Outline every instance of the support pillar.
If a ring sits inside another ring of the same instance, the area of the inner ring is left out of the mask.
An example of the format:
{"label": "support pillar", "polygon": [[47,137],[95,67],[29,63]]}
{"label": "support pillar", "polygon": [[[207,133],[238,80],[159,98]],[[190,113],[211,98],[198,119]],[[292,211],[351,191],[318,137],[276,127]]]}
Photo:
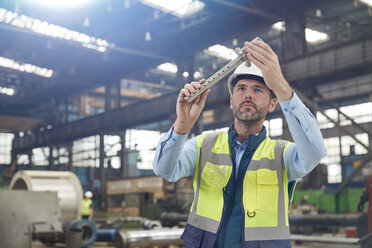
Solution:
{"label": "support pillar", "polygon": [[100,187],[101,185],[99,195],[100,195],[99,200],[99,205],[101,210],[105,210],[106,208],[106,178],[104,164],[105,155],[104,146],[104,134],[100,134],[99,137],[99,169]]}
{"label": "support pillar", "polygon": [[121,162],[121,174],[122,178],[125,178],[129,176],[128,159],[128,153],[126,147],[126,130],[124,130],[120,136],[121,142],[120,158]]}
{"label": "support pillar", "polygon": [[306,44],[305,30],[306,26],[305,21],[303,14],[295,15],[292,13],[287,13],[287,17],[285,19],[285,30],[282,34],[281,38],[283,47],[282,48],[282,57],[286,60],[294,58],[302,55],[306,53],[307,49]]}

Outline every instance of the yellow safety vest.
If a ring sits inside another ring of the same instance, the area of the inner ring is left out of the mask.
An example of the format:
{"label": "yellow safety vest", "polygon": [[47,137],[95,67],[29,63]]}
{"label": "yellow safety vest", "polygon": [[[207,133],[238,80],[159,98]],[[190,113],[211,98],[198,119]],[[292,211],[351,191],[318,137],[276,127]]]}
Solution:
{"label": "yellow safety vest", "polygon": [[[242,202],[245,214],[244,225],[244,237],[245,241],[266,240],[289,239],[289,232],[288,209],[289,202],[287,189],[288,185],[287,171],[284,164],[283,155],[290,142],[282,140],[272,140],[267,137],[259,146],[256,150],[247,168],[243,184],[243,191]],[[232,174],[233,162],[230,151],[227,132],[200,135],[197,142],[198,150],[198,158],[194,176],[194,199],[188,220],[188,224],[213,233],[217,233],[220,225],[224,204],[223,192]]]}
{"label": "yellow safety vest", "polygon": [[90,199],[83,199],[82,202],[82,208],[81,215],[90,215],[90,207],[93,201]]}

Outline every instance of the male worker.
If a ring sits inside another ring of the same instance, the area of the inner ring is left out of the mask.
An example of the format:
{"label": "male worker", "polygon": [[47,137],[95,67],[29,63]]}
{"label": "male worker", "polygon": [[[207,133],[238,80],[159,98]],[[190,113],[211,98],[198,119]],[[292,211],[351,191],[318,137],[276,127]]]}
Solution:
{"label": "male worker", "polygon": [[[191,103],[186,102],[184,98],[199,89],[204,80],[186,84],[179,94],[176,107],[177,117],[172,129],[159,142],[153,164],[154,172],[170,181],[175,181],[182,177],[194,175],[194,199],[189,216],[188,223],[182,236],[184,247],[225,247],[229,248],[244,247],[264,248],[271,247],[291,247],[288,220],[288,209],[291,191],[295,180],[304,176],[314,168],[326,153],[321,133],[315,118],[300,100],[283,77],[277,57],[270,47],[262,41],[245,42],[245,49],[249,60],[253,62],[252,66],[239,65],[229,79],[230,104],[234,117],[234,122],[227,131],[200,135],[185,142],[188,133],[195,123],[204,107],[207,96],[210,90],[206,91]],[[266,136],[266,130],[263,124],[266,114],[273,111],[279,100],[295,143],[279,140],[272,140]]]}
{"label": "male worker", "polygon": [[85,219],[92,220],[93,216],[93,203],[92,199],[93,195],[91,191],[86,191],[84,195],[84,197],[82,201],[82,209],[81,216],[82,214],[82,219]]}

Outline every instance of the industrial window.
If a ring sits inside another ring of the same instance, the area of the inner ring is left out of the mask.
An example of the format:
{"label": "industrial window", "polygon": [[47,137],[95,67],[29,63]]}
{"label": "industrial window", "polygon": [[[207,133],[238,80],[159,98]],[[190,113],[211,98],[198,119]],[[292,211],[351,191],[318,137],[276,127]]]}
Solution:
{"label": "industrial window", "polygon": [[11,159],[11,155],[12,141],[14,137],[14,134],[6,133],[0,133],[0,164],[9,164],[12,162]]}

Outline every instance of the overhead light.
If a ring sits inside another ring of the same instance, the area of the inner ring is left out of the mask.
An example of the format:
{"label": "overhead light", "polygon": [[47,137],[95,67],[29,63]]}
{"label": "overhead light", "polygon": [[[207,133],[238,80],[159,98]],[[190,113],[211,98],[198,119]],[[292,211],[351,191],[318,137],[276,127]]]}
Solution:
{"label": "overhead light", "polygon": [[272,28],[273,29],[280,31],[284,31],[285,29],[285,22],[281,21],[275,23],[271,26]]}
{"label": "overhead light", "polygon": [[[306,28],[305,31],[305,35],[306,41],[310,43],[315,44],[321,43],[326,41],[330,38],[328,34],[315,30],[308,28]],[[285,29],[285,22],[281,21],[282,22],[278,22],[272,25],[272,28],[279,31],[284,31]]]}
{"label": "overhead light", "polygon": [[1,87],[0,88],[0,94],[3,94],[11,96],[14,95],[15,91],[15,90],[11,88]]}
{"label": "overhead light", "polygon": [[33,74],[44,77],[50,78],[53,74],[53,70],[46,68],[39,67],[34,65],[30,64],[19,63],[11,59],[0,57],[0,66],[16,70]]}
{"label": "overhead light", "polygon": [[99,51],[104,53],[109,45],[114,46],[114,44],[108,42],[108,41],[90,36],[89,35],[72,30],[37,19],[6,10],[7,9],[0,8],[0,23],[4,23],[34,32],[43,35],[67,40],[71,40],[82,44],[82,46]]}
{"label": "overhead light", "polygon": [[189,16],[195,13],[200,11],[205,7],[204,3],[197,0],[141,0],[141,2],[150,6],[172,14],[181,18]]}
{"label": "overhead light", "polygon": [[305,30],[305,34],[306,40],[307,42],[315,44],[324,42],[328,40],[329,40],[329,35],[325,33],[317,31],[312,29],[306,28]]}
{"label": "overhead light", "polygon": [[216,44],[216,45],[209,47],[205,52],[210,55],[220,57],[227,60],[231,60],[237,57],[237,55],[233,49],[231,49],[219,44]]}
{"label": "overhead light", "polygon": [[172,63],[167,62],[157,66],[157,68],[158,70],[174,74],[177,73],[178,69],[177,65],[173,63]]}
{"label": "overhead light", "polygon": [[37,4],[46,6],[50,7],[63,8],[77,7],[86,4],[92,0],[34,0],[33,2]]}
{"label": "overhead light", "polygon": [[183,77],[185,78],[189,77],[189,72],[185,71],[183,73]]}
{"label": "overhead light", "polygon": [[366,5],[371,8],[372,8],[372,0],[359,0],[360,3],[361,1],[361,3]]}

